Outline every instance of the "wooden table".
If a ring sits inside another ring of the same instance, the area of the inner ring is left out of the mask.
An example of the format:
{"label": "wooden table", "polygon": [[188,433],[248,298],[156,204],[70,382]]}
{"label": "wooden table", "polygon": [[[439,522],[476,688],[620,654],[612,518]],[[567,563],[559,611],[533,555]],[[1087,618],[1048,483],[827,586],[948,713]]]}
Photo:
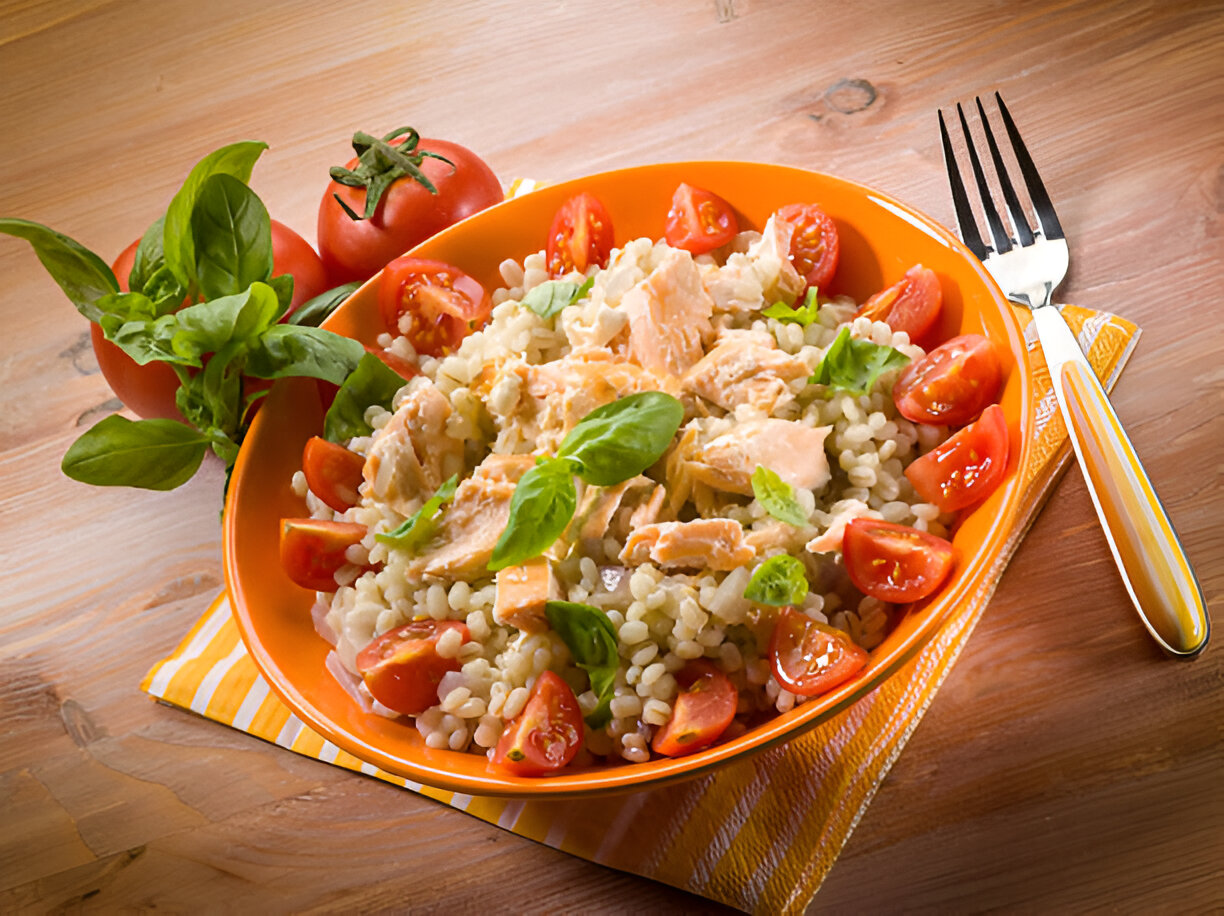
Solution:
{"label": "wooden table", "polygon": [[[1224,583],[1224,337],[1219,300],[1224,274],[1224,7],[1219,2],[821,3],[703,0],[668,3],[287,3],[3,0],[0,7],[0,213],[45,222],[110,257],[142,232],[201,154],[227,141],[255,137],[271,144],[252,182],[275,216],[310,237],[328,166],[345,160],[349,134],[410,124],[477,149],[501,177],[559,178],[659,159],[743,158],[802,165],[870,183],[946,221],[952,220],[935,123],[936,107],[1001,88],[1041,167],[1073,248],[1065,300],[1117,311],[1145,329],[1113,400],[1167,503],[1219,626]],[[23,244],[0,237],[0,449],[5,583],[0,633],[0,908],[359,909],[602,911],[710,909],[706,901],[563,855],[416,796],[295,755],[150,700],[136,689],[143,672],[172,649],[222,585],[218,464],[174,493],[88,488],[60,475],[59,459],[82,428],[119,407],[97,370],[85,325]],[[1016,556],[974,637],[813,904],[826,912],[916,909],[1205,910],[1224,904],[1224,652],[1218,645],[1190,664],[1164,659],[1131,611],[1078,471],[1069,472]]]}

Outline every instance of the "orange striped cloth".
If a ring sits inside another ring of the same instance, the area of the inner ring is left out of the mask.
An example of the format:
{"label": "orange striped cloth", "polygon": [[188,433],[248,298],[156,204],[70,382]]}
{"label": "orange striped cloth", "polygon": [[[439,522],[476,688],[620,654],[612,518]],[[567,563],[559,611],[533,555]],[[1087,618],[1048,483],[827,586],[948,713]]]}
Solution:
{"label": "orange striped cloth", "polygon": [[[1024,470],[1027,486],[1024,505],[1004,556],[975,597],[952,615],[928,646],[888,681],[846,711],[787,744],[681,784],[632,794],[586,800],[524,802],[462,795],[423,786],[382,771],[346,753],[305,726],[271,692],[244,649],[224,594],[218,597],[172,655],[152,668],[141,687],[153,696],[309,756],[400,785],[538,842],[615,868],[660,881],[750,912],[798,913],[807,906],[951,668],[985,608],[1004,567],[1069,458],[1070,448],[1032,326],[1025,331],[1040,393],[1032,461]],[[1063,311],[1100,378],[1112,388],[1139,335],[1135,325],[1108,314],[1067,306]]]}

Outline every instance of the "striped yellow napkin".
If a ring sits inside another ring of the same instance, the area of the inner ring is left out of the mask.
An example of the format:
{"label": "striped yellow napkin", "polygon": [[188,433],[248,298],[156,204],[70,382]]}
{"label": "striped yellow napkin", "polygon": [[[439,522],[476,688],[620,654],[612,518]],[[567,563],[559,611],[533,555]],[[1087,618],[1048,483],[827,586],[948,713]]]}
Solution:
{"label": "striped yellow napkin", "polygon": [[[305,726],[275,697],[244,650],[225,595],[218,597],[171,656],[155,666],[140,686],[151,695],[303,754],[401,785],[531,839],[602,864],[664,882],[744,910],[767,913],[801,912],[812,898],[960,652],[983,611],[1003,569],[1070,455],[1067,437],[1032,326],[1025,335],[1034,360],[1039,395],[1032,462],[1024,470],[1027,488],[1024,504],[1007,549],[977,595],[950,617],[928,646],[893,677],[849,709],[791,742],[682,784],[616,797],[582,800],[526,802],[467,796],[422,786],[384,772],[344,752]],[[1062,310],[1106,388],[1113,386],[1137,339],[1138,327],[1113,315],[1067,306]]]}

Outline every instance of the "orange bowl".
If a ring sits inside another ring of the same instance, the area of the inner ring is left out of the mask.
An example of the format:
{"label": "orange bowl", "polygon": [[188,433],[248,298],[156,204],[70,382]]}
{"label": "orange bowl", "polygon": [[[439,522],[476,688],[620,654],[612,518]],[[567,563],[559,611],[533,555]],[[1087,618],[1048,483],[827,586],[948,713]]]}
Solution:
{"label": "orange bowl", "polygon": [[[427,748],[412,724],[363,712],[324,667],[329,645],[315,632],[310,614],[314,594],[292,584],[281,568],[278,553],[279,520],[306,512],[290,485],[307,439],[321,430],[323,411],[314,382],[295,378],[276,384],[251,428],[231,479],[225,517],[225,573],[235,617],[249,652],[273,690],[307,724],[342,749],[385,770],[421,783],[470,794],[557,797],[631,790],[683,778],[793,738],[850,705],[890,676],[931,638],[952,608],[973,599],[990,579],[1011,532],[1024,483],[1017,471],[1027,460],[1032,420],[1032,377],[1019,324],[1003,296],[978,260],[956,239],[932,220],[879,192],[851,182],[795,168],[744,162],[682,162],[627,168],[545,187],[486,210],[425,241],[413,254],[454,263],[492,290],[501,285],[498,264],[541,250],[554,212],[573,193],[589,190],[603,202],[611,215],[618,245],[638,236],[660,237],[673,192],[681,180],[713,191],[734,205],[743,227],[762,227],[773,210],[791,202],[817,202],[838,222],[842,260],[831,293],[846,293],[859,301],[899,279],[916,262],[937,272],[945,296],[939,338],[976,332],[992,338],[1007,354],[1001,404],[1010,430],[1008,477],[993,494],[960,520],[953,537],[957,560],[955,572],[939,593],[905,612],[858,677],[732,739],[686,757],[575,768],[544,778],[515,777],[491,767],[483,755]],[[380,331],[376,277],[356,292],[324,326],[373,345]]]}

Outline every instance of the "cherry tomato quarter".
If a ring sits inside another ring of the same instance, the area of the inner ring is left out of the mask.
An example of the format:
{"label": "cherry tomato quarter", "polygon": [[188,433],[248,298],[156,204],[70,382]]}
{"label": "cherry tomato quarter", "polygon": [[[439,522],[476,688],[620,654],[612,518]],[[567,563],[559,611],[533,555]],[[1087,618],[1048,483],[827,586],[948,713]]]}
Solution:
{"label": "cherry tomato quarter", "polygon": [[954,562],[953,545],[944,539],[909,527],[873,519],[859,518],[847,523],[843,541],[843,556],[847,573],[855,586],[866,595],[891,603],[905,603],[919,600],[935,592],[951,572]]}
{"label": "cherry tomato quarter", "polygon": [[942,292],[937,275],[931,270],[920,265],[916,265],[908,270],[900,281],[870,297],[858,310],[855,317],[864,317],[888,323],[894,332],[906,332],[912,341],[919,341],[936,323],[942,307]]}
{"label": "cherry tomato quarter", "polygon": [[869,655],[842,631],[814,620],[792,606],[781,608],[770,642],[770,661],[775,676],[781,686],[798,696],[814,696],[825,693],[851,678],[866,665]]}
{"label": "cherry tomato quarter", "polygon": [[679,688],[670,720],[656,731],[651,747],[656,753],[671,757],[682,756],[705,748],[717,741],[733,720],[738,702],[738,693],[729,678],[712,663],[703,659],[688,662],[675,676]]}
{"label": "cherry tomato quarter", "polygon": [[418,620],[386,632],[377,637],[357,655],[357,667],[370,694],[382,705],[403,715],[416,716],[439,702],[438,685],[447,672],[460,670],[461,664],[457,657],[444,658],[437,653],[438,638],[449,632],[458,631],[460,645],[471,639],[467,626],[459,621]]}
{"label": "cherry tomato quarter", "polygon": [[380,277],[378,290],[379,304],[384,326],[393,335],[403,334],[419,354],[439,356],[456,348],[471,331],[484,325],[492,309],[491,298],[478,282],[456,267],[439,261],[402,256],[388,264]]}
{"label": "cherry tomato quarter", "polygon": [[[409,174],[395,179],[379,199],[376,209],[368,219],[353,219],[339,201],[359,216],[365,212],[367,188],[330,181],[320,202],[317,235],[319,250],[331,286],[371,277],[391,261],[443,229],[505,199],[500,183],[488,165],[469,149],[450,141],[422,138],[417,142],[415,133],[383,140],[396,148],[409,144],[408,156],[421,152],[443,157],[450,162],[427,155],[419,157],[418,170],[435,187],[436,193]],[[360,157],[349,160],[346,170],[359,169]]]}
{"label": "cherry tomato quarter", "polygon": [[1008,431],[1002,409],[996,404],[991,404],[982,413],[978,420],[962,429],[936,448],[911,463],[904,472],[921,498],[939,507],[942,512],[953,512],[978,502],[993,492],[1005,475],[1009,449]]}
{"label": "cherry tomato quarter", "polygon": [[492,758],[494,764],[517,776],[542,776],[560,769],[572,761],[582,746],[584,725],[580,707],[572,690],[560,676],[546,669],[538,678],[523,711],[506,725]]}
{"label": "cherry tomato quarter", "polygon": [[958,426],[969,422],[996,398],[1002,374],[998,347],[988,338],[974,333],[956,337],[937,347],[921,359],[910,363],[902,372],[894,386],[893,397],[899,412],[909,420],[922,423]]}
{"label": "cherry tomato quarter", "polygon": [[582,192],[568,199],[558,210],[549,229],[546,247],[546,262],[551,276],[558,277],[576,270],[584,273],[590,265],[606,266],[614,243],[614,232],[611,217],[602,203],[590,193]]}
{"label": "cherry tomato quarter", "polygon": [[730,242],[738,232],[738,221],[732,208],[725,200],[709,191],[682,182],[675,191],[665,222],[665,240],[670,246],[683,249],[697,255],[709,252]]}
{"label": "cherry tomato quarter", "polygon": [[336,443],[317,436],[308,439],[303,451],[303,471],[310,490],[333,510],[343,512],[358,502],[358,489],[363,480],[362,472],[364,464],[362,456]]}
{"label": "cherry tomato quarter", "polygon": [[794,227],[790,250],[790,259],[795,269],[808,285],[822,291],[827,289],[836,272],[840,256],[839,234],[834,220],[816,204],[796,204],[788,205],[777,211],[777,216]]}
{"label": "cherry tomato quarter", "polygon": [[366,526],[357,523],[301,518],[283,518],[279,546],[282,566],[292,581],[305,588],[319,591],[334,592],[338,587],[334,577],[335,572],[348,562],[345,555],[347,548],[361,541],[367,531]]}

